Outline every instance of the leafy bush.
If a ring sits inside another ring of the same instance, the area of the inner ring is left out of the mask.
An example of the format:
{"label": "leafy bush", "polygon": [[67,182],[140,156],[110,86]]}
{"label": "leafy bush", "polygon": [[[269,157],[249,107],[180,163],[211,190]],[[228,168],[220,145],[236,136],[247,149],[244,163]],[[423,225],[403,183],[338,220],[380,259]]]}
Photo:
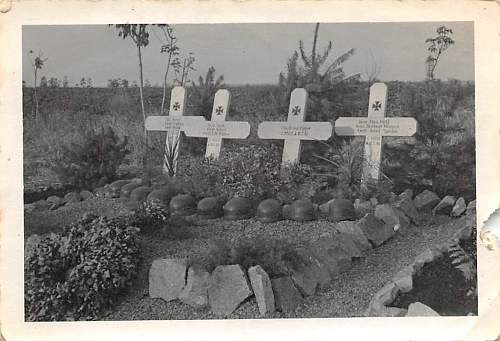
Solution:
{"label": "leafy bush", "polygon": [[199,76],[197,85],[196,82],[192,82],[192,89],[193,91],[192,98],[194,102],[194,106],[196,111],[199,115],[203,115],[207,120],[211,120],[212,107],[215,95],[215,94],[220,88],[224,86],[224,78],[221,74],[216,80],[215,75],[215,69],[212,65],[207,71],[205,79],[201,76]]}
{"label": "leafy bush", "polygon": [[162,204],[156,201],[147,201],[139,205],[139,206],[129,218],[129,225],[139,228],[141,233],[151,236],[174,240],[190,238],[191,234],[187,228],[190,224],[181,217],[175,216],[171,216],[169,210]]}
{"label": "leafy bush", "polygon": [[170,215],[169,211],[164,206],[159,203],[155,201],[147,201],[142,203],[141,203],[132,216],[130,224],[140,229],[141,233],[150,234],[156,233],[160,231],[167,223]]}
{"label": "leafy bush", "polygon": [[284,261],[294,261],[299,258],[294,249],[292,244],[284,240],[277,239],[273,239],[253,238],[255,239],[241,241],[231,249],[231,264],[240,264],[246,269],[259,264],[269,275],[271,277],[277,277],[285,275],[289,275]]}
{"label": "leafy bush", "polygon": [[209,271],[213,271],[217,266],[222,265],[239,264],[246,270],[255,265],[259,265],[268,273],[270,277],[277,277],[288,274],[284,261],[296,260],[298,257],[292,244],[284,240],[278,239],[266,239],[257,237],[252,239],[237,241],[232,243],[222,240],[210,240],[207,247],[203,249],[201,254],[194,256],[190,261],[191,264],[195,264],[203,267]]}
{"label": "leafy bush", "polygon": [[406,115],[415,117],[418,123],[418,129],[414,144],[404,144],[400,146],[385,148],[383,170],[392,179],[398,191],[409,187],[419,191],[425,188],[430,188],[440,196],[449,195],[457,195],[462,196],[471,201],[475,196],[475,151],[474,128],[474,85],[470,83],[464,84],[458,81],[443,82],[439,81],[430,81],[420,84],[408,84],[397,91],[400,97],[397,102],[401,103],[400,111]]}
{"label": "leafy bush", "polygon": [[127,136],[121,141],[109,126],[106,131],[102,128],[99,134],[92,130],[87,132],[83,144],[73,143],[69,146],[64,146],[56,153],[54,170],[64,183],[69,183],[77,188],[84,189],[91,189],[103,184],[99,182],[115,180],[118,167],[125,161],[125,158],[129,152],[126,147],[128,142]]}
{"label": "leafy bush", "polygon": [[183,183],[183,190],[198,198],[210,196],[221,196],[228,197],[239,196],[258,201],[268,198],[277,198],[284,202],[289,202],[301,197],[314,195],[316,189],[324,185],[313,176],[313,170],[310,166],[302,164],[291,165],[288,169],[281,170],[281,150],[273,144],[240,145],[233,150],[225,149],[218,160],[198,158],[189,159],[182,167],[185,173],[181,176]]}
{"label": "leafy bush", "polygon": [[139,251],[136,239],[137,229],[126,225],[122,220],[103,217],[88,216],[65,228],[62,234],[52,234],[42,239],[25,258],[25,318],[30,321],[42,321],[92,319],[98,318],[104,310],[112,304],[120,292],[129,284],[136,273]]}

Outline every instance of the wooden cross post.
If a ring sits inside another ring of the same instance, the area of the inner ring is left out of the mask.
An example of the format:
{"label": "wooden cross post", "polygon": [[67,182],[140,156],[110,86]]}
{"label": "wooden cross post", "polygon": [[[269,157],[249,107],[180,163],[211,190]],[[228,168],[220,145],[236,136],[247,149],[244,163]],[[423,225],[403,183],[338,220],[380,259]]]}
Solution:
{"label": "wooden cross post", "polygon": [[218,90],[215,95],[212,113],[211,117],[211,121],[197,122],[186,126],[185,134],[190,137],[203,137],[207,138],[207,141],[205,157],[216,159],[219,157],[223,139],[246,139],[250,133],[250,126],[248,122],[225,121],[230,102],[230,94],[228,90]]}
{"label": "wooden cross post", "polygon": [[368,113],[368,117],[342,117],[337,119],[335,123],[335,133],[342,136],[365,136],[363,169],[362,178],[362,185],[364,186],[370,181],[379,180],[382,148],[382,140],[383,136],[411,136],[416,133],[417,123],[414,118],[406,117],[385,117],[385,113],[387,96],[387,86],[383,83],[376,83],[371,86],[370,91]]}
{"label": "wooden cross post", "polygon": [[169,114],[168,116],[148,116],[146,119],[146,130],[153,131],[167,131],[165,150],[164,153],[164,172],[170,175],[175,175],[177,168],[177,162],[181,139],[180,131],[185,131],[188,124],[205,121],[204,116],[183,116],[186,100],[186,90],[182,87],[174,87],[171,92],[171,96]]}
{"label": "wooden cross post", "polygon": [[300,162],[301,140],[328,140],[332,134],[332,124],[329,122],[304,122],[306,113],[307,93],[305,89],[301,88],[297,88],[292,91],[290,101],[288,116],[288,120],[284,122],[263,122],[258,125],[258,136],[262,139],[284,139],[284,145],[282,159],[282,165]]}

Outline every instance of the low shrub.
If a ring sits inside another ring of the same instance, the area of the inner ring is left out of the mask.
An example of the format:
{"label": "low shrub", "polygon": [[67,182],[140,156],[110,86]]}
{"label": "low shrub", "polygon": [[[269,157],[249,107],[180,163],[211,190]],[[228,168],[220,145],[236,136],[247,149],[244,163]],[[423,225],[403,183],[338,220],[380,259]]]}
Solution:
{"label": "low shrub", "polygon": [[84,320],[99,318],[104,310],[112,304],[123,289],[129,285],[136,273],[139,257],[139,250],[136,238],[137,229],[129,226],[120,219],[110,219],[103,217],[88,216],[65,228],[62,234],[52,234],[42,239],[25,257],[25,319],[29,321]]}
{"label": "low shrub", "polygon": [[277,198],[281,201],[287,203],[302,197],[310,197],[315,194],[316,190],[325,185],[321,180],[313,175],[313,168],[304,164],[291,165],[288,169],[281,169],[281,150],[273,144],[253,144],[251,145],[242,145],[235,148],[225,150],[218,160],[198,158],[193,158],[183,164],[184,172],[181,177],[183,182],[183,190],[198,198],[210,196],[219,196],[230,197],[237,196],[249,198],[256,202],[268,198]]}
{"label": "low shrub", "polygon": [[68,183],[79,189],[92,189],[100,185],[103,185],[103,181],[113,181],[116,177],[118,167],[124,163],[126,157],[129,153],[127,146],[128,141],[126,136],[122,141],[109,126],[105,131],[103,127],[97,134],[93,129],[87,132],[83,143],[73,143],[63,146],[55,152],[53,169],[63,183]]}
{"label": "low shrub", "polygon": [[285,261],[298,258],[291,244],[284,240],[272,239],[273,240],[258,238],[241,241],[231,249],[231,264],[240,264],[246,269],[259,264],[268,274],[272,278],[289,274],[285,265]]}
{"label": "low shrub", "polygon": [[334,141],[323,155],[314,154],[317,160],[324,165],[323,169],[330,182],[331,186],[335,188],[336,196],[351,199],[357,198],[360,194],[361,189],[360,185],[363,163],[363,143],[358,139],[353,139],[350,141],[346,140],[339,144]]}
{"label": "low shrub", "polygon": [[285,261],[297,260],[299,258],[294,249],[293,245],[285,240],[277,239],[265,239],[257,237],[251,239],[238,241],[233,244],[223,240],[210,240],[206,248],[203,249],[202,253],[191,258],[190,263],[201,266],[207,270],[212,272],[218,265],[224,265],[239,264],[246,270],[255,265],[260,265],[268,274],[271,278],[287,275],[288,271],[285,265]]}
{"label": "low shrub", "polygon": [[153,234],[159,232],[167,223],[169,219],[170,215],[169,211],[163,205],[156,201],[149,201],[141,203],[137,209],[134,212],[130,219],[130,225],[134,226],[140,229],[141,233],[149,234]]}

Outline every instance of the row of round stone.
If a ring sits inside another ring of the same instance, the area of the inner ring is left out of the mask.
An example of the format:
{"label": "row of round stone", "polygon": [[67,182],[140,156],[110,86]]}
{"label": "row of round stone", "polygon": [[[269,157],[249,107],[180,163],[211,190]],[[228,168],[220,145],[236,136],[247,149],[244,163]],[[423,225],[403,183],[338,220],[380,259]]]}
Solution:
{"label": "row of round stone", "polygon": [[[266,199],[259,203],[255,211],[251,200],[243,197],[235,197],[224,203],[224,200],[214,197],[208,197],[200,200],[197,204],[193,196],[185,194],[181,194],[176,196],[170,200],[169,207],[172,214],[177,215],[191,215],[196,213],[201,217],[210,219],[224,216],[224,218],[234,220],[248,219],[255,215],[258,220],[265,223],[275,222],[284,219],[288,219],[301,222],[310,221],[318,218],[321,214],[318,205],[314,204],[308,199],[300,199],[295,201],[289,205],[282,205],[277,199]],[[345,199],[335,199],[329,202],[327,209],[323,214],[332,220],[336,221],[347,220],[355,220],[356,218],[354,207],[350,201]]]}
{"label": "row of round stone", "polygon": [[169,205],[169,209],[173,215],[186,216],[196,214],[201,218],[210,219],[222,217],[233,220],[247,219],[255,216],[260,221],[266,223],[274,222],[284,219],[288,219],[301,222],[310,221],[322,216],[334,221],[355,220],[356,216],[353,203],[346,199],[334,199],[319,207],[308,199],[299,199],[290,204],[282,205],[277,199],[266,199],[260,202],[256,209],[251,199],[243,197],[235,197],[227,201],[222,197],[208,197],[201,199],[197,204],[195,198],[188,194],[178,194],[178,189],[168,185],[156,189],[141,185],[138,181],[120,180],[110,185],[110,189],[120,196],[127,198],[132,202],[137,203],[145,201],[159,201]]}

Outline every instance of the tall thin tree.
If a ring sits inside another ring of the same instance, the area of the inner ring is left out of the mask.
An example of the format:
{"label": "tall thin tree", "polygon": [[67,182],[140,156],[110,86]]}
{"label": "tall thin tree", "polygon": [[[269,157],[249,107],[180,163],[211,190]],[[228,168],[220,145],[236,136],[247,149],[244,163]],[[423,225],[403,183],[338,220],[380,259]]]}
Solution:
{"label": "tall thin tree", "polygon": [[428,50],[430,53],[426,60],[427,70],[427,76],[429,80],[434,80],[434,72],[437,65],[444,51],[445,51],[452,45],[456,42],[450,37],[454,34],[452,30],[444,26],[441,26],[436,29],[437,35],[436,37],[426,39],[425,43],[429,44]]}
{"label": "tall thin tree", "polygon": [[179,48],[177,45],[177,39],[173,33],[173,28],[169,25],[159,26],[163,33],[165,41],[165,44],[162,44],[160,52],[163,53],[167,53],[168,57],[167,56],[166,69],[164,74],[163,85],[163,92],[161,108],[161,113],[163,116],[164,111],[167,93],[167,80],[171,65],[179,62],[177,58],[179,52]]}
{"label": "tall thin tree", "polygon": [[193,66],[194,63],[196,59],[195,60],[194,53],[189,51],[188,55],[187,55],[182,58],[182,62],[179,61],[181,60],[176,61],[174,65],[173,63],[174,70],[176,74],[176,79],[177,83],[181,86],[184,86],[188,79],[189,72],[195,70]]}
{"label": "tall thin tree", "polygon": [[35,102],[35,121],[38,121],[39,117],[39,105],[37,93],[37,79],[38,71],[43,68],[44,63],[49,59],[47,58],[43,58],[43,55],[41,49],[37,55],[33,60],[32,56],[34,52],[31,49],[29,52],[29,58],[31,62],[34,74],[34,86],[33,90]]}
{"label": "tall thin tree", "polygon": [[138,58],[139,62],[139,86],[141,106],[142,116],[143,120],[144,138],[145,144],[147,147],[147,131],[145,125],[146,115],[144,103],[144,96],[143,92],[144,85],[143,72],[142,49],[149,45],[149,34],[147,30],[147,24],[118,24],[114,27],[118,30],[118,36],[124,39],[129,37],[134,43],[137,49]]}

